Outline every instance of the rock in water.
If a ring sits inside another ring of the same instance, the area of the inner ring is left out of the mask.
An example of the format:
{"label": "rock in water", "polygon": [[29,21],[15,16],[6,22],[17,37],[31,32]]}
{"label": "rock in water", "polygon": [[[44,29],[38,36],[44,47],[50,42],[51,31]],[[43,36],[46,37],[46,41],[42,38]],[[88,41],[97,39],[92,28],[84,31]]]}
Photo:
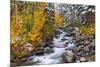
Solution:
{"label": "rock in water", "polygon": [[74,56],[73,52],[68,50],[65,52],[64,51],[63,58],[65,62],[73,62]]}
{"label": "rock in water", "polygon": [[47,47],[45,48],[44,49],[44,53],[49,53],[47,54],[52,53],[55,52],[51,49],[53,48]]}

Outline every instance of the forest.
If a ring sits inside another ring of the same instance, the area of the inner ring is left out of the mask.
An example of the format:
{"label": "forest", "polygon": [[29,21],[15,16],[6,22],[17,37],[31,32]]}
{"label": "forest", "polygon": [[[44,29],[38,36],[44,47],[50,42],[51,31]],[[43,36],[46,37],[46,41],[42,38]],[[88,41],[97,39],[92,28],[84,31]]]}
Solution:
{"label": "forest", "polygon": [[37,2],[31,1],[21,1],[11,0],[10,8],[10,58],[11,66],[19,66],[34,65],[53,64],[72,63],[87,62],[91,62],[95,61],[95,6],[93,5],[71,4],[61,3]]}

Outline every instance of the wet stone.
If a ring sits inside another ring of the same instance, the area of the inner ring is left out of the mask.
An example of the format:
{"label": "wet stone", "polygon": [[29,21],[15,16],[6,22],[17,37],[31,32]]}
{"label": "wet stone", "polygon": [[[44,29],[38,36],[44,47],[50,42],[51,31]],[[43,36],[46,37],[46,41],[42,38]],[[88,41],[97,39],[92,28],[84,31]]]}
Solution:
{"label": "wet stone", "polygon": [[58,39],[60,37],[56,35],[55,38]]}
{"label": "wet stone", "polygon": [[70,37],[71,35],[72,34],[68,33],[64,36],[66,37],[66,36]]}
{"label": "wet stone", "polygon": [[50,49],[54,48],[54,44],[49,44],[49,48],[52,48]]}
{"label": "wet stone", "polygon": [[70,43],[68,42],[64,43],[67,45]]}
{"label": "wet stone", "polygon": [[36,51],[35,55],[43,55],[44,53],[44,51],[43,50],[39,50],[37,51]]}
{"label": "wet stone", "polygon": [[54,52],[50,47],[46,47],[44,50],[44,53],[49,53],[47,54],[52,53]]}
{"label": "wet stone", "polygon": [[44,48],[49,46],[49,43],[46,43],[44,46]]}
{"label": "wet stone", "polygon": [[59,35],[63,32],[58,31],[55,32],[56,35]]}
{"label": "wet stone", "polygon": [[66,40],[68,40],[64,38],[60,40],[64,41]]}

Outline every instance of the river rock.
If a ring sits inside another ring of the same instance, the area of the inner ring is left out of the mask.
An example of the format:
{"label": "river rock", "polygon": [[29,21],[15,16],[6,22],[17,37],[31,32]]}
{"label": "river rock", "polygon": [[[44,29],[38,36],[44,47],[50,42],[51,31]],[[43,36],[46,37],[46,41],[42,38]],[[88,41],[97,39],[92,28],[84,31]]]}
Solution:
{"label": "river rock", "polygon": [[84,44],[87,45],[90,43],[87,39],[85,42],[84,40]]}
{"label": "river rock", "polygon": [[21,62],[26,62],[27,60],[27,58],[23,58],[22,57]]}
{"label": "river rock", "polygon": [[64,41],[66,40],[68,40],[64,38],[60,40]]}
{"label": "river rock", "polygon": [[84,45],[84,41],[82,41],[81,40],[80,45]]}
{"label": "river rock", "polygon": [[55,31],[56,36],[57,35],[60,35],[62,32],[58,30],[59,31]]}
{"label": "river rock", "polygon": [[72,34],[68,33],[64,36],[66,37],[66,36],[70,37],[71,35]]}
{"label": "river rock", "polygon": [[45,48],[43,47],[38,47],[38,50],[43,50]]}
{"label": "river rock", "polygon": [[71,41],[74,43],[76,43],[76,40]]}
{"label": "river rock", "polygon": [[85,56],[86,52],[85,52],[82,50],[76,54],[79,56]]}
{"label": "river rock", "polygon": [[47,54],[52,53],[55,52],[51,49],[53,48],[47,47],[45,48],[44,49],[44,53],[49,53]]}
{"label": "river rock", "polygon": [[89,47],[87,46],[86,45],[83,49],[83,50],[88,52],[89,51]]}
{"label": "river rock", "polygon": [[95,54],[95,50],[91,50],[91,53],[94,54]]}
{"label": "river rock", "polygon": [[58,39],[60,37],[56,35],[55,38]]}
{"label": "river rock", "polygon": [[93,47],[95,46],[95,42],[94,41],[89,44]]}
{"label": "river rock", "polygon": [[73,52],[77,53],[82,50],[82,48],[76,47],[75,47],[71,50],[73,50]]}
{"label": "river rock", "polygon": [[80,61],[83,62],[87,61],[86,60],[86,58],[84,57],[80,57]]}
{"label": "river rock", "polygon": [[65,62],[73,62],[74,56],[73,52],[68,50],[67,49],[65,53],[64,51],[63,58]]}
{"label": "river rock", "polygon": [[54,44],[49,44],[49,48],[51,48],[51,50],[54,46]]}
{"label": "river rock", "polygon": [[35,52],[36,55],[40,55],[44,54],[44,50],[43,52],[44,48],[42,47],[38,47],[36,51]]}
{"label": "river rock", "polygon": [[43,55],[45,53],[43,52],[45,51],[39,50],[34,54],[37,55]]}

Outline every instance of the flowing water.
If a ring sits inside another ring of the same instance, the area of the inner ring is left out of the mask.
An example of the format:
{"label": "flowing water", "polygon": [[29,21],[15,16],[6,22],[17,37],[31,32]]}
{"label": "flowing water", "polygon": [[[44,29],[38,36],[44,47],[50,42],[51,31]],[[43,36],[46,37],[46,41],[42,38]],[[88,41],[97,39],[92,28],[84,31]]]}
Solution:
{"label": "flowing water", "polygon": [[41,56],[34,55],[30,57],[33,58],[32,62],[36,64],[55,64],[63,62],[62,61],[62,56],[65,51],[65,49],[69,49],[70,47],[70,49],[74,47],[75,45],[72,41],[72,37],[67,36],[68,33],[63,30],[60,29],[56,30],[60,33],[58,34],[54,37],[53,38],[52,44],[53,42],[54,44],[53,43],[54,48],[52,48],[54,52],[49,54],[46,53]]}

